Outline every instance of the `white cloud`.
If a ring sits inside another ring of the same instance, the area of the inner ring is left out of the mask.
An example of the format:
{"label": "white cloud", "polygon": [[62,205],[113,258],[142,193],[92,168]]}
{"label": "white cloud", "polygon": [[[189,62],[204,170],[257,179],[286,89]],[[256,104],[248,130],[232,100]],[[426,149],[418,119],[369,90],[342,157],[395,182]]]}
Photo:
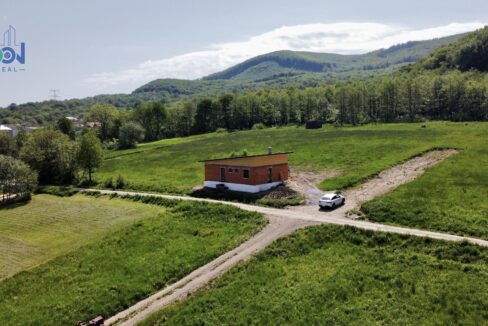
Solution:
{"label": "white cloud", "polygon": [[174,78],[195,79],[224,69],[255,56],[278,50],[292,50],[352,54],[359,54],[413,40],[426,40],[475,30],[484,26],[482,22],[452,23],[444,26],[422,29],[412,29],[405,27],[388,25],[376,23],[360,23],[342,22],[344,23],[320,24],[322,23],[279,27],[269,32],[252,37],[244,41],[216,44],[203,51],[197,51],[158,60],[152,60],[140,64],[135,68],[114,72],[106,72],[93,75],[84,80],[85,84],[96,85],[101,88],[110,87],[121,87],[131,85],[138,85],[159,78]]}

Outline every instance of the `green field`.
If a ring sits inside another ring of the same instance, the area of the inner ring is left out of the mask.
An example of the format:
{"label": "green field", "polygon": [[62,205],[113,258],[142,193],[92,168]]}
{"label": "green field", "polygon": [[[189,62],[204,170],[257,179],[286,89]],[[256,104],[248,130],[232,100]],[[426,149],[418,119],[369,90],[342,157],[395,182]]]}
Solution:
{"label": "green field", "polygon": [[135,149],[109,152],[103,166],[96,174],[96,179],[101,183],[108,178],[116,178],[119,174],[125,177],[131,188],[165,192],[188,193],[195,186],[203,183],[203,165],[200,160],[228,156],[232,153],[241,153],[245,150],[250,154],[266,152],[267,146],[272,146],[275,152],[282,151],[294,151],[290,156],[290,167],[300,170],[316,170],[320,171],[339,170],[342,174],[323,182],[320,186],[324,189],[338,189],[353,185],[370,176],[426,150],[437,147],[467,147],[474,141],[479,143],[483,140],[477,138],[482,130],[488,128],[488,123],[474,123],[467,125],[459,123],[436,122],[424,124],[385,124],[338,128],[329,125],[320,130],[307,130],[302,127],[291,127],[224,133],[217,133],[181,138],[177,138],[142,144]]}
{"label": "green field", "polygon": [[275,152],[284,151],[292,151],[290,158],[290,167],[300,170],[328,171],[332,169],[339,170],[342,174],[321,183],[321,189],[339,189],[351,186],[387,168],[422,152],[437,147],[446,147],[467,148],[486,143],[486,139],[482,139],[482,134],[488,127],[487,123],[473,123],[466,125],[462,123],[436,122],[424,124],[385,124],[338,128],[330,126],[317,130],[307,130],[301,127],[274,128],[227,133],[217,133],[181,138],[168,139],[140,145],[135,149],[108,152],[104,165],[96,174],[96,179],[101,183],[108,178],[115,178],[120,174],[125,178],[131,188],[165,192],[188,193],[193,187],[203,183],[203,164],[198,161],[210,158],[225,157],[235,153],[240,154],[245,150],[250,154],[266,152],[267,146],[272,146]]}
{"label": "green field", "polygon": [[[235,247],[265,225],[265,219],[257,213],[245,212],[229,206],[161,200],[155,200],[155,205],[139,203],[128,199],[84,197],[80,194],[69,199],[43,195],[34,197],[33,201],[25,206],[1,211],[1,221],[18,218],[9,225],[24,243],[34,242],[41,248],[47,248],[48,253],[43,260],[71,250],[68,254],[61,255],[27,271],[20,272],[0,282],[0,325],[75,325],[77,320],[86,320],[98,315],[110,316],[133,304],[182,277],[221,254]],[[20,247],[9,256],[10,261],[23,260],[23,253]],[[76,231],[92,239],[90,243],[75,249],[82,237]],[[30,266],[36,258],[28,258],[24,264]],[[101,230],[92,233],[90,225]],[[119,214],[119,219],[129,222],[122,226],[122,221],[116,221]],[[27,246],[27,258],[31,255],[31,249]],[[101,227],[105,220],[109,225]],[[48,216],[42,212],[52,212]],[[17,272],[21,265],[16,265]],[[67,238],[59,240],[59,236]],[[52,220],[51,226],[46,225]],[[120,227],[114,228],[117,223]]]}
{"label": "green field", "polygon": [[471,236],[488,239],[488,125],[486,129],[480,130],[477,137],[472,138],[469,144],[464,145],[461,153],[430,169],[424,175],[413,182],[402,186],[386,195],[363,205],[363,209],[371,220],[378,222],[401,225]]}
{"label": "green field", "polygon": [[18,272],[27,269],[100,238],[112,230],[164,211],[164,208],[118,200],[110,200],[106,198],[101,198],[97,200],[80,194],[69,198],[63,198],[47,195],[37,195],[28,203],[12,209],[0,209],[0,279]]}
{"label": "green field", "polygon": [[173,305],[149,317],[142,325],[373,325],[483,325],[488,319],[488,249],[466,244],[451,243],[419,238],[372,232],[334,226],[319,226],[307,228],[276,242],[249,262],[240,264],[210,286],[184,301]]}
{"label": "green field", "polygon": [[258,130],[230,133],[216,133],[184,138],[179,138],[144,144],[133,150],[110,152],[102,169],[95,175],[99,181],[121,174],[127,179],[131,188],[173,192],[189,192],[192,187],[203,182],[203,167],[199,160],[230,155],[233,151],[237,153],[245,149],[250,153],[263,153],[267,146],[273,146],[275,151],[294,151],[290,156],[290,166],[297,170],[340,171],[339,175],[323,181],[319,186],[323,189],[339,189],[353,185],[385,169],[424,151],[434,148],[458,148],[461,152],[436,166],[411,184],[406,185],[380,199],[364,205],[364,209],[371,220],[488,238],[488,123],[477,123],[432,122],[423,124],[385,124],[338,128],[328,126],[319,130],[309,130],[293,127]]}

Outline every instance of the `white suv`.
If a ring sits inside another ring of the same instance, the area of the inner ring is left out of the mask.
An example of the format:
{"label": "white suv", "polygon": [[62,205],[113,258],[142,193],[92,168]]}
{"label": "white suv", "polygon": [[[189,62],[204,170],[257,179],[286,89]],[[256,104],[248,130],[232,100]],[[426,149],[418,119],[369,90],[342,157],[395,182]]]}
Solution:
{"label": "white suv", "polygon": [[329,193],[322,196],[319,201],[319,206],[322,208],[334,208],[345,203],[345,197],[342,195],[333,193]]}

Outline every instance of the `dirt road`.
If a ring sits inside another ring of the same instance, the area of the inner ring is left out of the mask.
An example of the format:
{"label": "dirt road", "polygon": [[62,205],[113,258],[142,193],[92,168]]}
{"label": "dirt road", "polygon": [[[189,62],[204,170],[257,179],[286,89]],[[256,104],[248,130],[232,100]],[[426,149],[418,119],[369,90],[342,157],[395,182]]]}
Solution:
{"label": "dirt road", "polygon": [[[347,204],[337,209],[330,211],[319,211],[316,204],[311,204],[290,209],[278,209],[231,202],[222,202],[209,199],[135,192],[103,190],[101,192],[107,194],[116,193],[122,195],[142,195],[164,197],[162,198],[222,203],[238,207],[245,210],[260,212],[268,217],[269,223],[263,230],[237,248],[230,251],[204,266],[196,270],[178,282],[108,319],[106,325],[118,324],[123,325],[133,325],[165,306],[183,298],[205,285],[241,261],[251,257],[277,239],[289,234],[298,229],[312,224],[326,224],[347,225],[370,230],[410,235],[452,241],[466,241],[488,247],[488,241],[472,238],[422,230],[386,225],[347,218],[345,214],[348,210],[359,207],[361,203],[392,190],[402,184],[413,180],[430,167],[457,152],[452,150],[430,152],[387,170],[356,188],[346,192]],[[318,189],[307,193],[319,195]]]}

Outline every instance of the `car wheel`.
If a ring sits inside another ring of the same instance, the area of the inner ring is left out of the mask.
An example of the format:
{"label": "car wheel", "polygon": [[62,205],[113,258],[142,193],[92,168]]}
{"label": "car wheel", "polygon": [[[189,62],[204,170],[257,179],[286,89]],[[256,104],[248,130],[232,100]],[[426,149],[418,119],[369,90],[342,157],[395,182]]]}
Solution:
{"label": "car wheel", "polygon": [[345,197],[342,201],[342,205],[346,204],[345,203]]}
{"label": "car wheel", "polygon": [[335,208],[336,206],[336,204],[334,202],[332,205],[332,208]]}

